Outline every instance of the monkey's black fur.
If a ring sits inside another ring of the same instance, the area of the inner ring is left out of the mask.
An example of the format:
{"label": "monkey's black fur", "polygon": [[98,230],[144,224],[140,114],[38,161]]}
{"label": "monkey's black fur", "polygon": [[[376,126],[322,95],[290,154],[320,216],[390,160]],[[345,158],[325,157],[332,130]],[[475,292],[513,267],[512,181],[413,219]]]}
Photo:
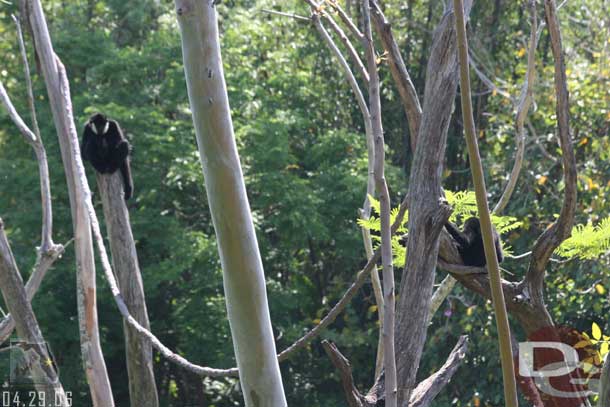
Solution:
{"label": "monkey's black fur", "polygon": [[[459,253],[465,266],[482,267],[486,265],[486,262],[479,218],[473,217],[465,221],[462,232],[460,231],[450,222],[445,223],[446,228],[456,242]],[[503,255],[500,240],[497,231],[492,226],[493,238],[498,262],[503,262]]]}
{"label": "monkey's black fur", "polygon": [[81,152],[83,159],[89,161],[98,172],[104,174],[112,174],[119,168],[122,175],[124,186],[124,197],[126,200],[131,198],[133,190],[133,183],[131,175],[129,158],[130,150],[130,145],[123,135],[119,125],[116,121],[107,119],[106,116],[100,113],[95,113],[87,122],[84,129],[81,148]]}

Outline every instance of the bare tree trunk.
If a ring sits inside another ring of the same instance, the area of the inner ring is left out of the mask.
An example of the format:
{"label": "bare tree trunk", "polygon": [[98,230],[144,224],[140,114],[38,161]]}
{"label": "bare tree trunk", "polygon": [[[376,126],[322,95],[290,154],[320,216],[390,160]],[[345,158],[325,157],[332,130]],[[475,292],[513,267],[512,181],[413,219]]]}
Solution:
{"label": "bare tree trunk", "polygon": [[63,65],[54,52],[40,0],[27,0],[27,6],[36,49],[45,80],[51,109],[60,144],[61,153],[68,186],[74,231],[77,272],[77,293],[81,348],[86,375],[94,406],[99,407],[114,407],[114,401],[100,343],[96,302],[96,288],[94,256],[89,214],[85,203],[87,191],[81,189],[77,177],[85,175],[78,172],[75,161],[80,155],[71,104],[69,86]]}
{"label": "bare tree trunk", "polygon": [[606,360],[603,367],[602,374],[600,380],[599,401],[598,406],[601,407],[610,406],[610,356],[606,356]]}
{"label": "bare tree trunk", "polygon": [[229,319],[242,390],[246,406],[266,406],[281,407],[287,405],[283,389],[268,307],[263,267],[251,215],[235,141],[219,45],[217,18],[213,1],[174,0],[182,37],[182,48],[188,92],[205,181],[208,200],[216,233],[223,272],[225,293]]}
{"label": "bare tree trunk", "polygon": [[18,270],[5,233],[3,223],[0,218],[0,288],[6,305],[14,320],[19,338],[24,342],[22,347],[27,365],[31,373],[35,388],[40,392],[44,392],[46,402],[52,402],[54,406],[67,407],[71,404],[69,404],[50,357],[43,337],[29,301],[28,300],[22,278]]}
{"label": "bare tree trunk", "polygon": [[374,173],[375,187],[379,194],[380,207],[381,241],[381,252],[383,271],[384,318],[383,323],[383,350],[385,378],[385,404],[389,407],[397,407],[397,394],[395,344],[395,287],[392,251],[390,214],[391,210],[389,192],[384,173],[385,161],[385,144],[382,124],[380,94],[380,82],[377,70],[375,51],[372,35],[370,12],[370,5],[368,0],[362,0],[364,45],[369,77],[369,107],[374,143]]}
{"label": "bare tree trunk", "polygon": [[[38,128],[34,107],[29,68],[19,22],[15,18],[17,25],[18,36],[20,43],[28,92],[28,99],[31,109],[34,132],[29,129],[13,105],[1,81],[0,82],[0,104],[2,104],[28,144],[34,149],[37,160],[39,171],[43,219],[42,224],[41,243],[38,249],[36,264],[25,287],[28,301],[32,299],[47,272],[64,251],[64,245],[53,244],[52,233],[52,211],[48,163],[44,146]],[[0,344],[6,341],[12,333],[15,327],[14,319],[9,313],[0,322]]]}
{"label": "bare tree trunk", "polygon": [[[117,276],[119,288],[131,315],[146,329],[150,330],[143,286],[134,239],[131,228],[128,211],[123,196],[123,182],[120,172],[109,175],[102,175],[97,172],[97,182],[103,204],[104,214],[112,258],[113,268]],[[124,320],[124,327],[130,399],[132,406],[158,407],[159,403],[153,368],[152,353],[152,345],[148,339],[138,334],[136,330]]]}
{"label": "bare tree trunk", "polygon": [[[401,282],[397,321],[396,347],[398,376],[398,406],[406,406],[416,382],[416,377],[426,337],[439,245],[439,236],[451,211],[450,207],[443,202],[441,185],[443,161],[446,145],[447,133],[457,88],[457,62],[454,17],[452,7],[443,17],[435,32],[427,68],[423,113],[418,133],[416,150],[409,183],[409,232],[406,263]],[[467,2],[466,15],[470,10],[471,2]]]}

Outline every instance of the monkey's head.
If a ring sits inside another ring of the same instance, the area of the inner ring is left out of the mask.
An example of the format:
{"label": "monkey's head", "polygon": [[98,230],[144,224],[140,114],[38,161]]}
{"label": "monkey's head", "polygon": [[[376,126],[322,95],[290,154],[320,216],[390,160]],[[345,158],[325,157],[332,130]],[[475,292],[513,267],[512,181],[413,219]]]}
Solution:
{"label": "monkey's head", "polygon": [[109,123],[106,116],[98,112],[90,117],[89,122],[94,133],[98,135],[103,135],[107,132],[109,127]]}
{"label": "monkey's head", "polygon": [[480,223],[479,219],[475,217],[471,217],[465,221],[463,228],[464,233],[470,234],[472,236],[481,236],[481,230]]}

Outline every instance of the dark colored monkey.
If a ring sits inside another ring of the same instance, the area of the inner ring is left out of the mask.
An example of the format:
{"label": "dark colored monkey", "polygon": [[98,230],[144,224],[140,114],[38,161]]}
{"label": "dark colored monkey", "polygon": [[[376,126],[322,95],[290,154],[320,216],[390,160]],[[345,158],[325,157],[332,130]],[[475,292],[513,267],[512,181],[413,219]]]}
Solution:
{"label": "dark colored monkey", "polygon": [[84,129],[81,149],[81,153],[84,160],[89,161],[98,172],[104,174],[112,174],[119,168],[123,177],[124,189],[124,197],[127,201],[132,195],[133,189],[129,158],[130,150],[130,146],[116,121],[107,119],[106,116],[100,113],[95,113],[87,122]]}
{"label": "dark colored monkey", "polygon": [[[463,230],[459,231],[451,222],[446,223],[446,228],[456,242],[459,253],[465,266],[484,267],[486,263],[480,223],[479,219],[475,217],[471,217],[464,223]],[[493,238],[498,262],[503,262],[503,256],[500,239],[496,230],[492,226]]]}

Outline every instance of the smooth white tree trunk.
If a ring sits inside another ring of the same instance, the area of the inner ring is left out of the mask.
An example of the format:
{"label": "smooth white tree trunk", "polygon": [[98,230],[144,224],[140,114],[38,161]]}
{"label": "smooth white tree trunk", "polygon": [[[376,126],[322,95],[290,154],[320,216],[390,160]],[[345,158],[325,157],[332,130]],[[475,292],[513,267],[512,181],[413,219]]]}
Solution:
{"label": "smooth white tree trunk", "polygon": [[182,38],[182,49],[189,97],[204,176],[208,200],[216,233],[223,273],[226,302],[241,386],[246,406],[282,407],[286,404],[273,335],[268,307],[264,273],[235,141],[220,51],[216,12],[212,0],[175,0],[176,10]]}

